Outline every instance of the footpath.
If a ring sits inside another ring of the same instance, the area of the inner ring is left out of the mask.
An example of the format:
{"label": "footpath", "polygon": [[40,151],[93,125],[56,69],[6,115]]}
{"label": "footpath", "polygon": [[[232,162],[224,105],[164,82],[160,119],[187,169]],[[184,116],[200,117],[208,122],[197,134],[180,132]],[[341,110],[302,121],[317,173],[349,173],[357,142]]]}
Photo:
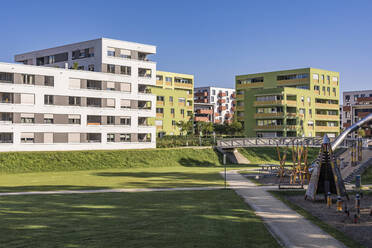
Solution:
{"label": "footpath", "polygon": [[[232,171],[228,171],[226,176],[229,187],[244,199],[244,201],[254,209],[256,214],[261,217],[268,228],[276,239],[285,247],[291,247],[327,248],[346,247],[345,245],[334,238],[293,210],[288,207],[281,201],[277,199],[267,191],[272,187],[259,187],[233,169]],[[225,175],[221,173],[223,177]]]}

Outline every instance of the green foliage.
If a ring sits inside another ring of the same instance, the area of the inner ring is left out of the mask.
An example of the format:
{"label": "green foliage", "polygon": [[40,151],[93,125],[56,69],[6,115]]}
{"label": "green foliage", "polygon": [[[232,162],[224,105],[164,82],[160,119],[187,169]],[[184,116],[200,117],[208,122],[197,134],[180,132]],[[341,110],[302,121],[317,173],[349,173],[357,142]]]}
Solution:
{"label": "green foliage", "polygon": [[72,68],[72,69],[77,70],[78,70],[79,65],[78,62],[74,62]]}
{"label": "green foliage", "polygon": [[14,173],[27,172],[50,171],[60,171],[81,170],[94,169],[117,168],[150,167],[165,167],[187,165],[184,163],[204,165],[209,164],[220,165],[218,154],[212,149],[145,149],[143,150],[122,150],[100,151],[72,151],[50,152],[14,152],[0,153],[0,173]]}
{"label": "green foliage", "polygon": [[200,140],[202,146],[211,146],[215,145],[214,142],[214,138],[211,136],[206,137],[204,136],[202,137],[190,135],[186,136],[179,136],[172,135],[168,136],[164,136],[161,138],[157,138],[157,148],[171,148],[175,147],[194,146],[200,146]]}
{"label": "green foliage", "polygon": [[180,130],[181,135],[187,134],[185,135],[192,134],[193,132],[193,120],[191,117],[189,121],[184,121],[182,120],[175,124],[177,125],[177,126]]}
{"label": "green foliage", "polygon": [[230,124],[226,122],[223,124],[214,124],[214,129],[217,134],[224,135],[237,135],[241,136],[243,131],[243,127],[241,122],[235,121],[234,121]]}

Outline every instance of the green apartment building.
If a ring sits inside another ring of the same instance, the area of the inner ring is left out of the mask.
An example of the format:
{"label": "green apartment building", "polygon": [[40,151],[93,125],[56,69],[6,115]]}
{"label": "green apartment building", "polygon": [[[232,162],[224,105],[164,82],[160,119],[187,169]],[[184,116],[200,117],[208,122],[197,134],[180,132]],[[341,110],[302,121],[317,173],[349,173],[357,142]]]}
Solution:
{"label": "green apartment building", "polygon": [[325,70],[310,68],[241,75],[236,76],[237,110],[236,119],[243,123],[246,137],[319,137],[326,134],[330,137],[335,137],[340,133],[339,96],[339,73]]}
{"label": "green apartment building", "polygon": [[176,124],[180,121],[187,121],[192,118],[194,105],[193,93],[194,85],[194,75],[157,71],[156,82],[156,86],[151,86],[150,89],[152,94],[156,95],[156,119],[150,119],[150,124],[156,126],[157,137],[161,137],[165,135],[179,135],[180,131]]}

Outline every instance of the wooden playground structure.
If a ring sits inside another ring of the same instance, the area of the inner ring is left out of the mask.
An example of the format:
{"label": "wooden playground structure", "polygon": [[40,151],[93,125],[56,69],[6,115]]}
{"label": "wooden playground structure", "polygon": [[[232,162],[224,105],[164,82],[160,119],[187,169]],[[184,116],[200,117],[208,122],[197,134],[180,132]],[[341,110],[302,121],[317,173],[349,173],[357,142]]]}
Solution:
{"label": "wooden playground structure", "polygon": [[292,142],[292,165],[286,166],[287,157],[288,151],[288,146],[286,146],[283,154],[281,156],[280,150],[278,144],[276,148],[280,165],[278,171],[279,181],[278,185],[279,189],[284,188],[303,188],[304,183],[309,183],[311,175],[309,171],[308,156],[308,146],[305,146],[302,142],[301,144],[297,143],[296,145]]}

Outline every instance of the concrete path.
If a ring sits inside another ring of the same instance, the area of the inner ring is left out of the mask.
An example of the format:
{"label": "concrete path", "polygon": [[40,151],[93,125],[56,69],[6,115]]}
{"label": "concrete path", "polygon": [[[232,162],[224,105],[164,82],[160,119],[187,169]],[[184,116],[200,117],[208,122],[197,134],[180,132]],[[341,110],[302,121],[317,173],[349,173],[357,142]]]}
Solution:
{"label": "concrete path", "polygon": [[227,174],[227,181],[231,188],[235,190],[237,194],[241,196],[255,211],[258,216],[262,217],[266,225],[276,238],[286,247],[332,248],[341,247],[347,247],[335,239],[315,225],[310,222],[293,210],[292,210],[281,201],[277,199],[267,192],[271,187],[259,187],[236,171],[229,171]]}
{"label": "concrete path", "polygon": [[63,194],[78,194],[101,193],[109,193],[132,192],[146,192],[169,191],[189,191],[212,190],[216,190],[223,189],[223,187],[180,187],[176,188],[144,188],[122,189],[112,189],[90,190],[72,190],[50,191],[40,191],[20,192],[16,192],[0,193],[0,196],[23,195],[40,195]]}

